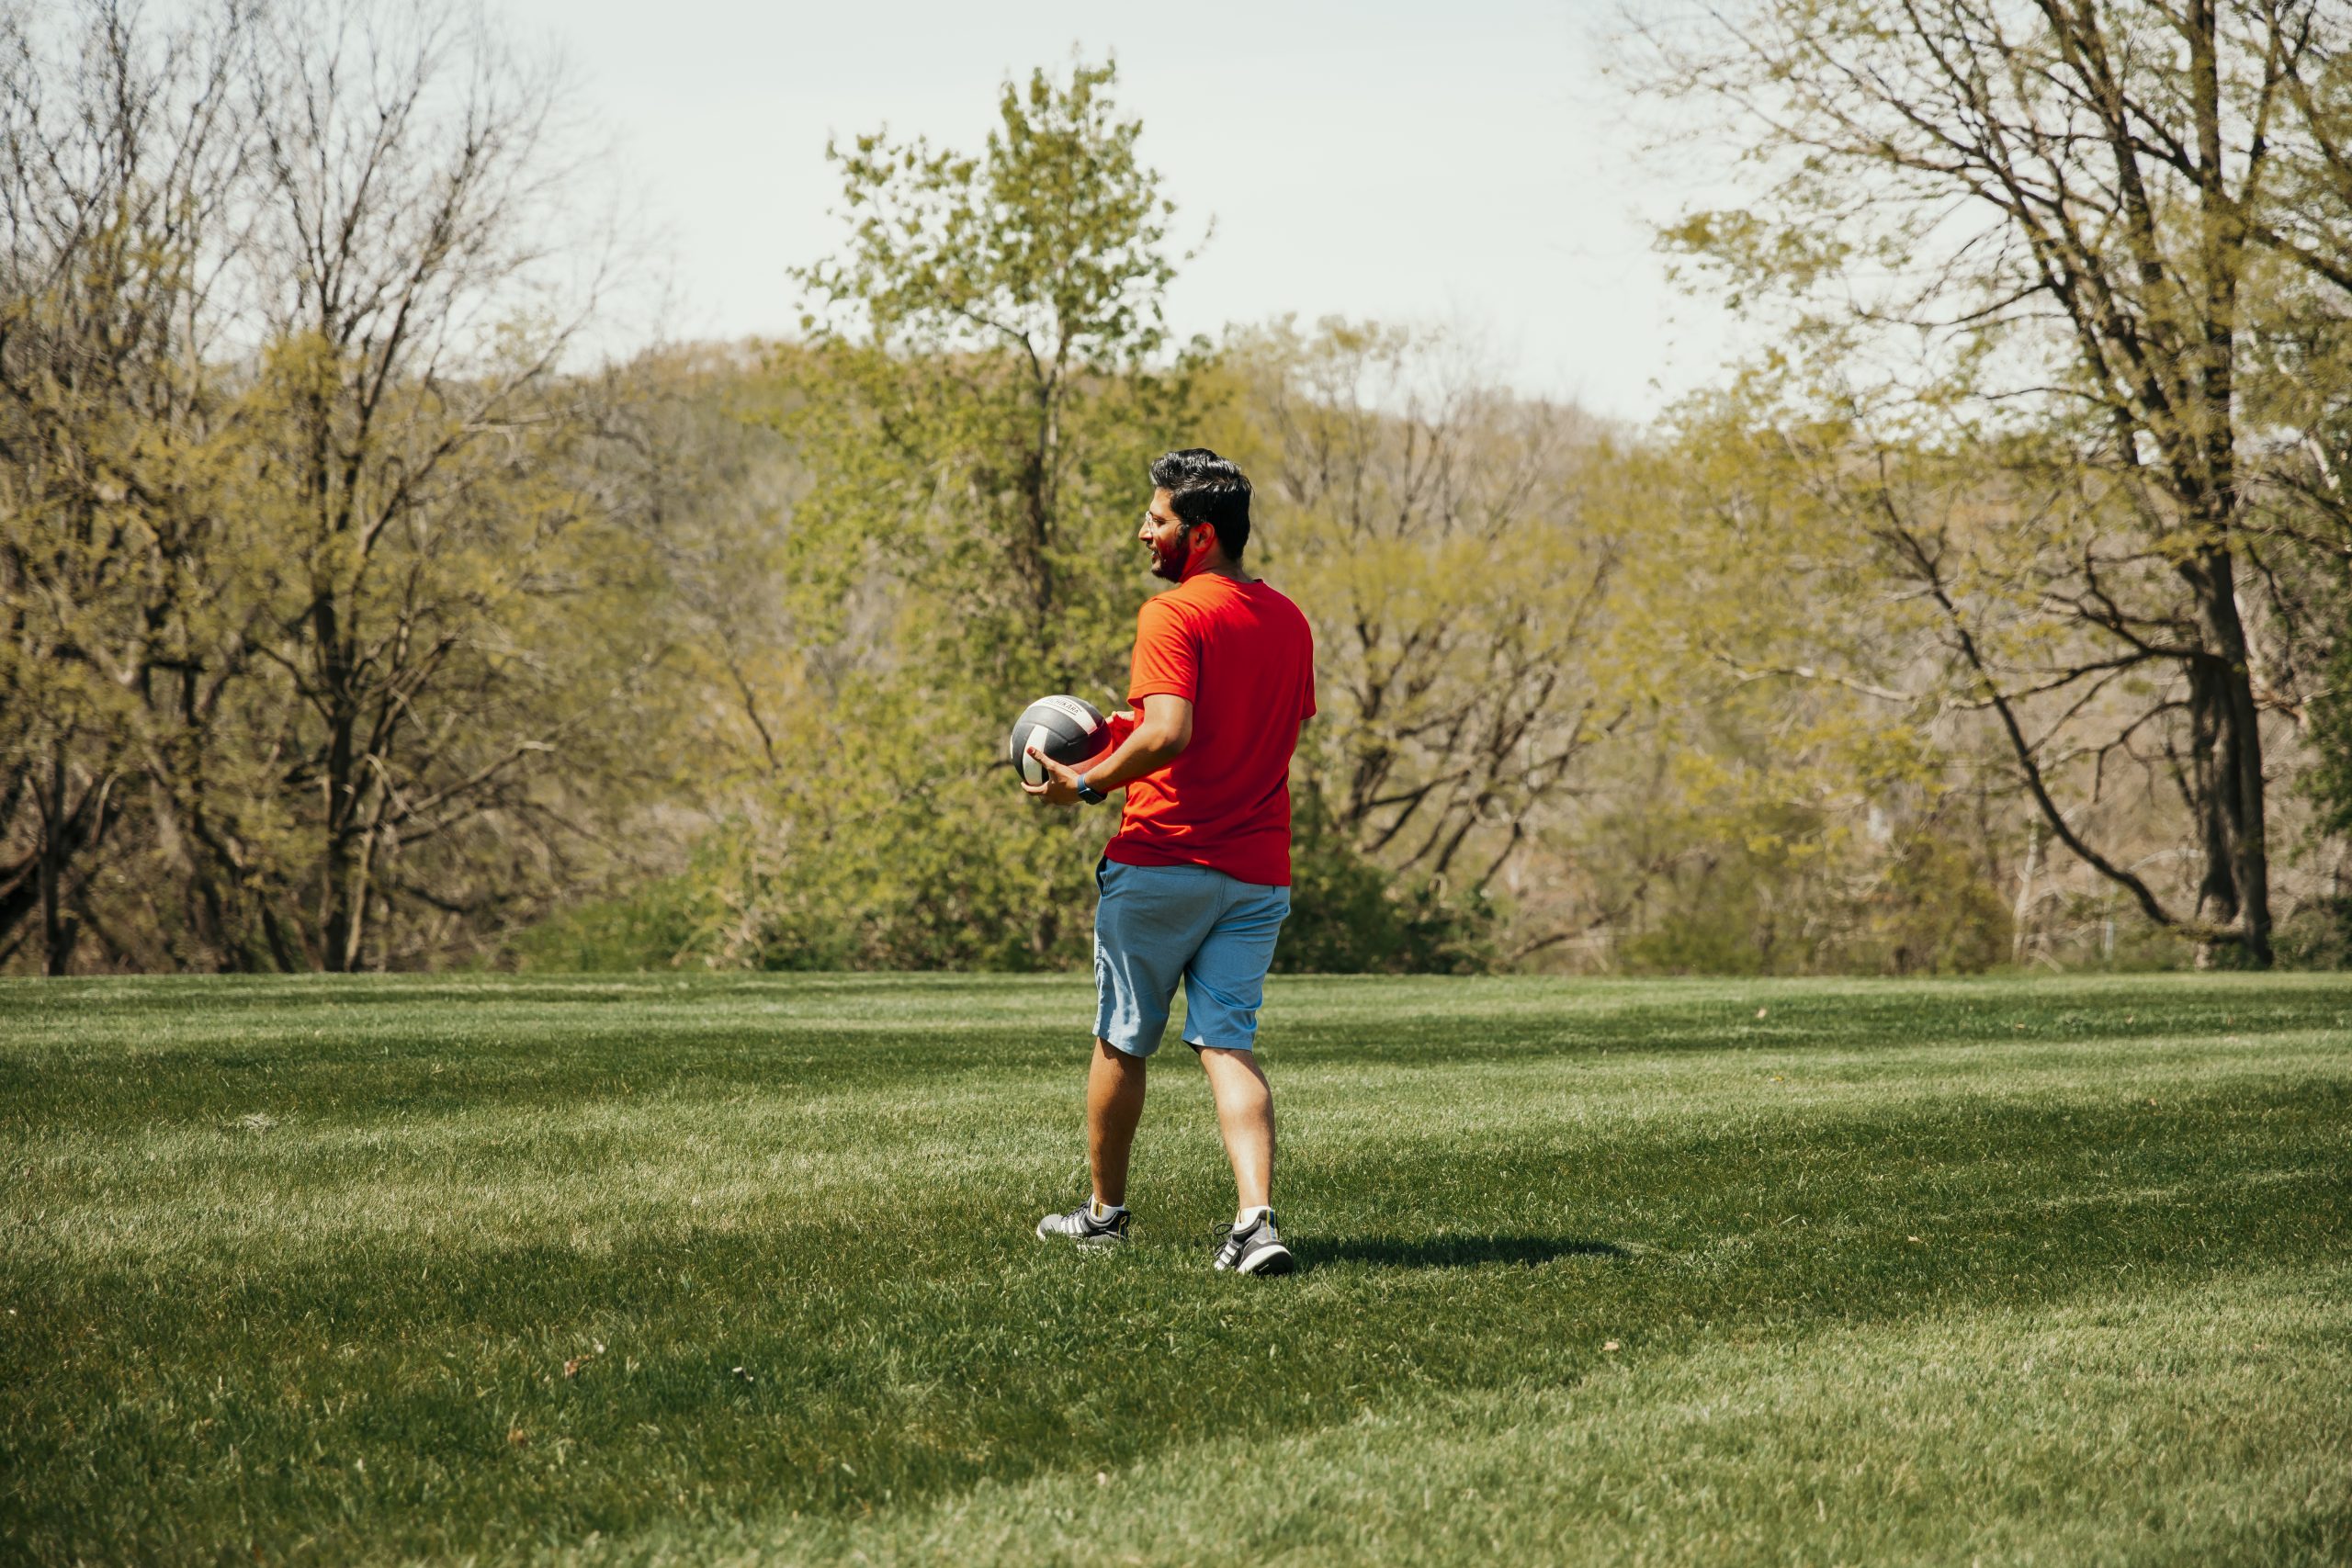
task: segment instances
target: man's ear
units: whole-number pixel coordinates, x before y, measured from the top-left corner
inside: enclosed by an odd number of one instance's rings
[[[1205,524],[1194,525],[1190,531],[1188,556],[1198,558],[1206,554],[1208,550],[1220,541],[1212,525]]]

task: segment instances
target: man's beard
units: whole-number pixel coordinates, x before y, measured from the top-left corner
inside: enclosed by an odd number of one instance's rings
[[[1181,533],[1176,547],[1165,553],[1156,545],[1150,546],[1151,560],[1150,570],[1152,575],[1169,581],[1181,583],[1189,556],[1190,532],[1189,528]]]

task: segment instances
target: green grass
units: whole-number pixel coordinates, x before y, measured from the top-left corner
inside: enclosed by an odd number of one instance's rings
[[[93,981],[0,986],[0,1555],[17,1562],[2319,1562],[2352,1561],[2352,986],[2324,977],[2179,976],[1946,984],[1278,979],[1262,1039],[1283,1122],[1282,1212],[1306,1267],[1283,1281],[1212,1276],[1207,1235],[1231,1200],[1198,1070],[1181,1051],[1161,1060],[1137,1153],[1138,1244],[1115,1256],[1080,1256],[1031,1239],[1037,1213],[1073,1198],[1088,988],[1073,979],[836,978]]]

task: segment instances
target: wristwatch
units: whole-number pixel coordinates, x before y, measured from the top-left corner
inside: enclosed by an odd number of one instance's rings
[[[1085,774],[1080,774],[1076,784],[1076,793],[1080,801],[1090,805],[1103,804],[1109,796],[1092,788]]]

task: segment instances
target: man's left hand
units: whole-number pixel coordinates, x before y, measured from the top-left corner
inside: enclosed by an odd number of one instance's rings
[[[1035,758],[1048,776],[1043,783],[1032,784],[1024,780],[1022,786],[1026,793],[1049,804],[1067,807],[1079,804],[1078,785],[1081,773],[1046,755],[1035,744],[1027,747],[1028,755]]]

